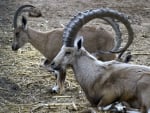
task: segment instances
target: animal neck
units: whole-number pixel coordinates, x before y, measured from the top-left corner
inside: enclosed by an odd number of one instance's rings
[[[38,50],[43,54],[45,51],[45,46],[47,42],[47,37],[46,33],[44,33],[34,30],[30,28],[27,28],[27,34],[29,39],[29,43],[30,43]]]
[[[100,73],[96,73],[99,68],[100,64],[103,64],[103,62],[96,60],[96,58],[91,55],[86,51],[84,51],[80,54],[82,55],[76,56],[77,57],[72,66],[73,70],[74,70],[75,76],[77,80],[83,89],[87,87],[88,85],[89,87],[92,86],[93,82],[98,77],[96,76]]]

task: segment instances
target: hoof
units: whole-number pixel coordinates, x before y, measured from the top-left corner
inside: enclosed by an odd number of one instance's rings
[[[127,113],[126,106],[125,106],[121,103],[116,103],[116,105],[115,105],[111,108],[110,113]]]
[[[55,87],[51,88],[50,92],[53,94],[58,94],[59,92],[59,87],[57,86],[53,86]]]

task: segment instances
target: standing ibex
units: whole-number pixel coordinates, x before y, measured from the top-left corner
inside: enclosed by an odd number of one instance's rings
[[[13,24],[14,28],[14,38],[12,46],[12,50],[16,51],[17,50],[23,46],[24,44],[29,42],[30,43],[45,56],[48,60],[46,60],[45,65],[47,62],[51,62],[54,57],[56,56],[60,49],[62,45],[62,42],[63,28],[56,29],[48,32],[41,32],[34,30],[31,28],[27,26],[27,20],[24,16],[22,19],[22,25],[17,25],[18,17],[24,10],[27,11],[32,11],[31,9],[35,8],[34,6],[30,5],[24,5],[20,7],[19,7],[14,16]],[[113,36],[108,32],[101,28],[97,28],[93,26],[88,26],[84,27],[80,30],[78,34],[83,36],[85,37],[85,41],[84,45],[87,50],[91,53],[95,55],[99,59],[106,61],[110,60],[115,59],[115,54],[112,53],[108,54],[100,54],[99,50],[100,51],[107,51],[111,49],[113,50],[117,50],[120,46],[121,42],[121,33],[119,29],[119,27],[117,23],[111,19],[111,16],[109,16],[105,18],[101,18],[103,19],[109,23],[114,29],[116,33],[115,41],[114,40]],[[59,74],[61,74],[61,76],[58,76],[57,80],[58,88],[61,87],[63,87],[63,83],[65,79],[65,72],[67,72],[63,69],[61,69],[60,71],[59,69]]]
[[[123,63],[114,60],[110,61],[103,62],[98,60],[87,51],[83,48],[83,38],[80,36],[75,37],[77,33],[82,26],[89,21],[96,18],[106,17],[111,16],[120,21],[127,27],[129,39],[127,43],[124,48],[123,48],[118,51],[112,51],[115,52],[124,52],[129,46],[132,42],[133,38],[133,32],[129,22],[128,23],[127,17],[123,14],[113,10],[109,9],[105,9],[101,8],[103,9],[90,10],[80,13],[72,19],[66,27],[64,31],[63,38],[63,45],[60,51],[54,59],[51,64],[51,68],[58,70],[63,67],[66,68],[68,65],[72,67],[76,78],[78,82],[82,88],[91,104],[100,107],[104,107],[117,101],[122,102],[122,101],[126,102],[134,108],[141,108],[141,113],[150,113],[150,68],[146,66]]]

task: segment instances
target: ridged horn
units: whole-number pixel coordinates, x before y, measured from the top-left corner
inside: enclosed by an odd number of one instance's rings
[[[115,37],[114,44],[115,42],[113,49],[112,47],[112,51],[115,51],[119,49],[121,45],[122,40],[121,36],[122,38],[122,32],[121,34],[120,28],[117,22],[113,19],[108,17],[101,18],[104,20],[109,24],[111,25],[115,32]]]
[[[128,32],[128,40],[125,46],[126,47],[120,48],[119,49],[114,51],[115,50],[111,50],[108,52],[113,53],[118,53],[126,51],[126,50],[131,44],[134,38],[134,34],[131,26],[129,20],[128,22],[128,18],[125,14],[118,12],[118,11],[107,8],[99,8],[101,9],[90,10],[86,10],[88,11],[78,13],[74,18],[72,18],[70,22],[66,25],[63,35],[63,41],[64,45],[66,45],[68,47],[73,47],[73,44],[76,36],[78,32],[83,25],[87,23],[91,20],[97,18],[101,18],[108,17],[118,20],[124,24]]]
[[[18,25],[17,24],[18,17],[21,13],[23,10],[23,9],[28,8],[36,8],[34,6],[30,5],[23,5],[19,7],[15,13],[13,21],[13,27],[16,28],[17,28]]]

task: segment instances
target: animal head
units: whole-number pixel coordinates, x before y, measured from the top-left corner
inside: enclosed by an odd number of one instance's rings
[[[72,47],[68,47],[64,45],[61,49],[59,53],[60,54],[56,54],[58,55],[56,56],[51,64],[52,68],[56,70],[58,70],[62,68],[66,68],[68,65],[73,64],[74,60],[75,62],[76,57],[81,56],[82,53],[84,49],[83,44],[83,37],[79,36],[81,37],[76,38],[75,43],[74,41],[74,46]]]
[[[88,22],[93,19],[98,18],[111,17],[120,21],[124,24],[128,31],[128,41],[126,45],[122,48],[116,51],[110,50],[110,53],[121,53],[120,56],[121,58],[121,56],[131,44],[133,40],[133,36],[134,34],[131,26],[129,22],[127,17],[123,14],[113,10],[109,9],[106,9],[102,8],[100,9],[92,10],[88,10],[84,12],[79,13],[78,15],[71,19],[71,21],[69,22],[64,30],[63,37],[63,45],[61,50],[58,54],[54,59],[51,64],[51,67],[55,69],[57,68],[58,69],[62,66],[67,66],[65,65],[71,64],[74,58],[70,58],[72,57],[76,57],[74,56],[78,54],[76,53],[81,51],[83,41],[82,40],[76,41],[76,36],[81,27]]]
[[[23,12],[29,11],[27,12],[32,13],[34,12],[34,14],[36,13],[40,16],[42,16],[38,14],[40,14],[39,11],[35,12],[36,8],[34,6],[30,5],[24,5],[20,7],[19,7],[15,13],[13,22],[14,32],[14,37],[12,45],[12,50],[16,51],[20,48],[26,43],[28,42],[29,36],[27,26],[27,20],[23,15],[21,21],[21,25],[18,25],[18,20],[20,14],[21,16],[22,11]]]
[[[17,50],[23,46],[24,44],[28,42],[28,38],[27,27],[27,21],[25,17],[23,15],[22,20],[22,25],[17,26],[14,30],[14,39],[12,45],[12,50],[16,51]]]

